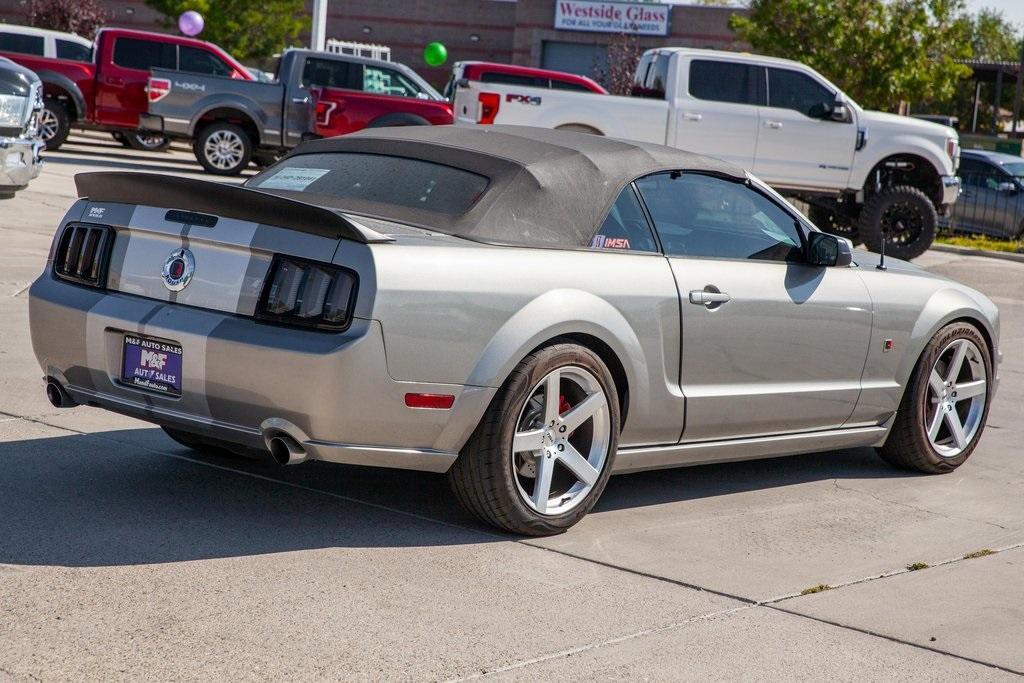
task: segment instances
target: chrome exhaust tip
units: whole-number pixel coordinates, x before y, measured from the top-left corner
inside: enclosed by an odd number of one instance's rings
[[[305,462],[308,458],[308,454],[304,448],[293,438],[285,434],[278,434],[269,440],[268,444],[270,452],[274,460],[280,465],[293,465]]]
[[[77,404],[55,379],[48,379],[46,386],[46,396],[51,405],[58,408],[66,408],[73,407]]]

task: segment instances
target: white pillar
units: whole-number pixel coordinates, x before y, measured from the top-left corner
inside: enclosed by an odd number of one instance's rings
[[[327,6],[329,0],[314,0],[313,5],[313,11],[310,44],[310,49],[321,51],[325,50],[326,34]]]

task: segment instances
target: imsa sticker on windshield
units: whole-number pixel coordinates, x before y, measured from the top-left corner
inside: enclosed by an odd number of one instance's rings
[[[261,181],[257,187],[264,189],[276,189],[296,191],[301,191],[329,172],[329,169],[292,167],[279,170],[269,177]]]

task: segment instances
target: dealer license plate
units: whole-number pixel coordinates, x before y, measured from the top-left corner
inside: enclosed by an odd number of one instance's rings
[[[131,334],[124,336],[123,350],[122,381],[134,387],[162,394],[181,395],[182,348],[178,345]]]

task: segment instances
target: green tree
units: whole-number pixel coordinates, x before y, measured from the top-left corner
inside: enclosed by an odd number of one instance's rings
[[[249,0],[145,0],[146,4],[167,16],[164,24],[168,27],[176,27],[179,15],[188,10],[198,11],[205,19],[205,27],[199,38],[218,44],[239,60],[255,60],[266,59],[295,41],[301,32],[308,29],[310,20],[305,11],[305,0],[263,0],[256,2]]]
[[[983,8],[976,14],[969,18],[970,41],[973,59],[979,59],[1001,61],[1020,61],[1021,37],[1019,27],[1007,20],[1001,12],[987,8]]]
[[[760,52],[803,62],[821,72],[866,107],[894,111],[902,101],[927,101],[952,97],[960,79],[970,75],[970,68],[956,61],[971,57],[970,25],[964,14],[963,0],[751,0],[749,15],[733,15],[729,23],[738,36]]]

